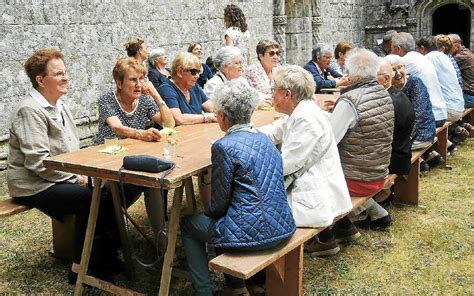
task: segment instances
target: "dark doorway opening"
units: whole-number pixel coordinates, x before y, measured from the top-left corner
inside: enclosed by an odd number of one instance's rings
[[[433,14],[433,26],[432,35],[441,34],[457,33],[462,39],[465,46],[468,47],[470,46],[471,15],[469,8],[458,4],[448,4],[438,8]]]

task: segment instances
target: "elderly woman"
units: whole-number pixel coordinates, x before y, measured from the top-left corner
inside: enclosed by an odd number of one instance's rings
[[[316,83],[316,92],[319,93],[321,89],[326,88],[331,88],[344,87],[350,85],[350,82],[347,77],[343,76],[330,67],[330,64],[333,57],[332,49],[329,45],[325,44],[318,44],[312,51],[312,60],[307,63],[304,67],[304,69],[310,72],[313,76],[313,78]]]
[[[196,84],[201,67],[201,62],[197,57],[190,53],[182,52],[176,56],[172,64],[172,78],[168,81],[160,86],[158,90],[159,94],[163,97],[167,104],[170,108],[175,120],[176,125],[201,123],[216,122],[216,118],[213,112],[213,104],[205,94],[200,86]]]
[[[279,65],[280,59],[280,50],[279,45],[277,42],[269,40],[261,40],[257,45],[256,50],[258,61],[247,68],[244,75],[250,85],[259,92],[267,95],[269,99],[272,95],[273,81],[273,69]]]
[[[143,93],[143,88],[146,83],[146,69],[133,58],[124,58],[118,60],[113,70],[113,77],[116,84],[116,90],[107,92],[99,98],[99,132],[96,141],[97,144],[103,144],[105,138],[116,136],[122,138],[132,138],[147,141],[155,141],[159,140],[161,136],[158,130],[154,128],[147,128],[151,120],[163,126],[174,127],[174,119],[170,110],[163,100],[160,100],[158,106],[154,102],[152,97]]]
[[[214,64],[219,71],[208,81],[204,87],[204,91],[208,97],[211,97],[217,87],[222,84],[228,81],[239,78],[241,77],[242,73],[243,65],[242,61],[241,52],[237,47],[227,46],[218,50],[213,60]],[[241,79],[246,80],[242,78]]]
[[[273,100],[276,111],[289,115],[269,125],[258,129],[268,135],[274,144],[281,145],[281,152],[283,160],[283,171],[288,199],[297,227],[326,227],[331,225],[336,217],[350,211],[352,206],[340,162],[337,146],[328,119],[312,100],[315,88],[315,83],[310,74],[299,66],[283,66],[276,69],[275,74],[275,89]],[[318,255],[330,255],[338,252],[339,248],[335,239],[329,230],[325,230],[308,244],[305,249]]]
[[[200,85],[203,89],[207,81],[213,77],[213,73],[210,67],[205,63],[201,63],[201,72],[197,81],[198,85]],[[203,57],[203,53],[202,46],[200,43],[192,43],[188,48],[188,52],[193,54],[194,55],[199,59],[200,62]]]
[[[384,59],[388,61],[392,66],[394,73],[392,80],[392,86],[406,94],[412,102],[415,113],[415,121],[412,133],[412,150],[420,149],[429,146],[433,143],[436,132],[436,125],[428,92],[423,82],[418,78],[414,76],[407,76],[405,66],[401,57],[397,55],[387,55]]]
[[[38,209],[57,220],[62,221],[65,216],[71,214],[75,215],[75,236],[73,264],[70,275],[70,282],[74,283],[74,275],[79,271],[82,249],[92,194],[92,190],[87,187],[88,177],[47,169],[43,163],[44,159],[79,149],[79,137],[74,123],[74,119],[68,107],[61,98],[67,93],[68,85],[68,77],[63,56],[57,49],[47,48],[36,52],[24,63],[25,70],[32,84],[29,94],[25,96],[12,114],[10,131],[7,176],[7,180],[9,192],[15,202],[21,204]],[[113,248],[105,239],[96,239],[91,259],[90,272],[96,274],[106,266],[101,266],[99,261],[94,259],[100,258],[109,264],[117,258],[112,258]],[[98,227],[96,237],[103,235]],[[106,253],[99,251],[107,249]],[[101,215],[107,211],[101,211]]]
[[[160,85],[171,77],[171,70],[165,66],[168,64],[168,57],[164,48],[159,48],[151,51],[149,55],[148,62],[148,78],[155,88],[158,89]]]
[[[347,70],[345,67],[345,62],[347,54],[354,48],[354,45],[348,42],[344,41],[342,41],[337,44],[334,50],[334,60],[331,61],[330,68],[331,68],[336,72],[342,77],[343,75],[347,75]]]
[[[116,84],[116,90],[108,92],[100,97],[98,102],[99,112],[99,132],[96,140],[96,144],[103,144],[106,137],[132,138],[144,141],[157,141],[162,137],[158,130],[152,127],[148,127],[152,121],[166,127],[174,127],[174,121],[172,113],[162,99],[158,107],[150,96],[143,93],[143,87],[146,83],[146,70],[143,65],[133,58],[123,58],[118,60],[113,70],[113,77]],[[147,211],[156,236],[159,231],[160,219],[157,215],[158,201],[154,200],[151,196],[145,195],[145,200]],[[141,193],[145,191],[144,187],[126,184],[125,189],[125,195],[127,198],[127,204],[131,203],[133,199]]]
[[[233,4],[228,4],[224,10],[224,23],[226,30],[224,36],[225,45],[238,47],[240,49],[243,63],[246,65],[250,65],[250,34],[244,13],[239,7]]]
[[[219,127],[227,134],[212,145],[212,197],[205,207],[205,215],[187,217],[181,222],[183,243],[187,257],[188,266],[196,295],[212,295],[212,286],[209,276],[206,245],[214,247],[217,254],[232,250],[261,250],[274,247],[291,236],[295,229],[294,221],[286,197],[283,178],[282,160],[278,151],[270,140],[263,134],[254,129],[249,121],[257,103],[257,95],[244,81],[234,80],[219,87],[213,96]],[[248,295],[244,280],[225,275],[227,289],[231,291],[227,295]]]

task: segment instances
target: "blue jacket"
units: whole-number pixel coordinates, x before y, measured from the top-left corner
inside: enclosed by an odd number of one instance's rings
[[[328,74],[331,74],[334,78],[338,78],[343,76],[332,68],[328,67],[323,73],[323,77],[322,77],[317,68],[314,62],[312,60],[305,64],[303,68],[311,73],[316,83],[316,93],[317,93],[321,90],[319,89],[328,88],[335,88],[336,86],[336,81],[334,80],[327,80]]]
[[[233,248],[241,248],[265,245],[286,239],[292,235],[296,229],[291,210],[288,205],[283,176],[282,159],[280,153],[269,139],[263,133],[238,130],[227,135],[212,145],[212,200],[207,204],[205,214],[217,220],[210,231],[210,245],[214,247]]]
[[[164,83],[164,82],[169,80],[169,78],[165,75],[161,73],[158,69],[154,68],[150,68],[148,72],[148,78],[152,83],[157,90],[158,90],[159,86]],[[168,68],[167,70],[171,72]]]

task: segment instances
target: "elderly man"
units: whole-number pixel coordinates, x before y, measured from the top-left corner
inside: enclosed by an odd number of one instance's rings
[[[392,37],[398,32],[395,30],[388,30],[384,35],[381,43],[373,48],[373,52],[379,57],[383,57],[391,53],[391,51]]]
[[[323,112],[312,100],[315,84],[310,74],[299,66],[282,66],[275,71],[275,86],[273,100],[276,111],[286,114],[287,116],[259,130],[268,135],[273,142],[280,145],[283,162],[283,170],[288,199],[297,227],[326,227],[331,225],[335,217],[350,211],[352,207],[340,162],[337,147],[330,124]],[[324,231],[307,244],[305,250],[319,256],[336,254],[339,250],[336,239],[340,241],[355,239],[360,234],[347,217],[341,222],[336,223],[335,238],[328,229]],[[353,227],[339,228],[340,225],[348,225]]]
[[[474,107],[474,55],[470,50],[463,46],[461,38],[456,34],[450,34],[448,35],[451,40],[453,44],[451,52],[455,59],[460,69],[463,80],[464,87],[463,88],[463,94],[465,102],[465,108]]]
[[[380,67],[377,76],[378,83],[384,87],[389,92],[394,108],[395,118],[391,157],[389,167],[389,174],[408,175],[411,167],[411,134],[414,126],[415,118],[415,114],[413,106],[409,98],[402,92],[392,86],[392,81],[394,74],[391,64],[383,58],[380,58]],[[384,201],[388,196],[393,196],[388,188],[379,193],[374,199],[380,202]],[[369,217],[365,218],[367,219],[355,224],[362,228],[371,228]]]
[[[383,187],[387,176],[391,153],[392,138],[394,129],[394,108],[389,94],[376,80],[380,62],[377,56],[371,51],[364,49],[360,49],[352,52],[346,63],[349,73],[349,78],[352,84],[341,96],[337,101],[330,120],[338,147],[344,173],[351,196],[367,196],[379,192]],[[391,218],[387,211],[372,199],[371,199],[356,212],[367,210],[370,221],[368,221],[371,229],[387,229],[391,223]]]
[[[460,119],[464,111],[464,102],[462,90],[457,80],[456,71],[448,56],[442,52],[437,50],[437,46],[436,37],[430,36],[425,38],[421,38],[417,43],[417,51],[421,53],[431,61],[436,71],[436,73],[441,90],[447,109],[447,120],[452,121],[456,121]]]
[[[418,52],[415,51],[415,40],[411,34],[404,32],[396,33],[392,38],[392,54],[396,54],[402,57],[407,70],[408,74],[412,75],[421,79],[425,85],[428,91],[437,127],[439,127],[443,125],[447,118],[447,109],[445,101],[442,94],[441,88],[438,82],[438,77],[435,68],[429,59]]]
[[[329,66],[333,57],[333,48],[326,44],[318,44],[312,51],[312,60],[305,65],[304,64],[304,69],[310,72],[313,76],[314,80],[316,83],[316,93],[320,92],[321,89],[325,88],[329,88],[344,87],[350,85],[350,83],[347,78],[348,77],[343,76]]]

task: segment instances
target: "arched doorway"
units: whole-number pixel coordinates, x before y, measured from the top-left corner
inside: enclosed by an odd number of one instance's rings
[[[433,23],[432,28],[432,35],[441,34],[456,33],[460,35],[460,36],[468,48],[470,44],[471,30],[471,13],[468,7],[458,4],[448,4],[438,8],[434,11],[432,19]]]

